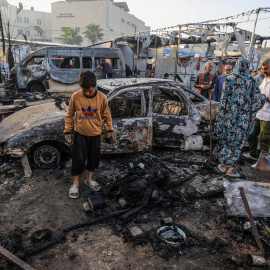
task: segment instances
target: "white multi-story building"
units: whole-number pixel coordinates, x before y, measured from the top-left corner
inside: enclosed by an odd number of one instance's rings
[[[85,46],[91,45],[91,43],[85,36],[86,26],[93,23],[100,26],[104,35],[103,37],[103,41],[110,40],[120,36],[132,34],[138,31],[146,31],[150,30],[150,27],[145,26],[145,23],[133,15],[129,13],[129,9],[126,2],[115,2],[111,0],[69,0],[56,2],[51,4],[52,10],[52,41],[55,42],[61,43],[62,39],[62,35],[66,29],[71,28],[75,29],[83,39],[82,45]]]
[[[38,11],[35,11],[33,7],[29,10],[24,9],[22,5],[19,3],[20,8],[9,4],[7,0],[0,0],[0,5],[2,21],[5,35],[7,36],[8,33],[10,33],[10,38],[19,40],[20,39],[27,39],[27,41],[36,41],[51,42],[51,13]],[[22,32],[25,35],[21,35]]]

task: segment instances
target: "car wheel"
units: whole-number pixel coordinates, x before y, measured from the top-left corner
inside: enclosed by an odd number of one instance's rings
[[[59,152],[58,149],[53,146],[49,145],[43,145],[39,147],[34,151],[34,162],[37,167],[44,169],[50,168],[54,168],[58,166],[61,157]]]

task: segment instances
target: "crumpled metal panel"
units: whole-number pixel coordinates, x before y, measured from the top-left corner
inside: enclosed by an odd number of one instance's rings
[[[169,146],[170,145],[176,147],[180,147],[181,143],[184,139],[184,138],[196,133],[198,130],[198,124],[194,118],[187,116],[183,116],[165,115],[153,114],[153,122],[154,144],[160,146],[165,145]]]
[[[117,119],[113,121],[114,132],[115,142],[111,144],[105,143],[105,140],[107,133],[105,129],[103,129],[102,135],[101,152],[105,154],[116,153],[129,153],[145,151],[150,149],[152,145],[152,131],[151,122],[149,118],[134,118],[130,119]]]
[[[266,183],[249,181],[243,180],[245,181],[239,181],[235,182],[225,181],[224,184],[225,190],[226,206],[227,214],[230,216],[247,217],[245,207],[239,190],[240,186],[244,188],[247,199],[253,216],[256,217],[270,217],[270,184]]]
[[[196,109],[199,111],[202,116],[206,121],[210,121],[210,104],[209,102],[207,103],[201,103],[195,104]],[[211,119],[212,121],[215,120],[215,116],[216,117],[219,105],[219,103],[214,101],[211,101]]]

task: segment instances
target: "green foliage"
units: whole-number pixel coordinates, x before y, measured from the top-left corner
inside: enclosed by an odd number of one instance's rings
[[[62,39],[62,43],[67,44],[76,45],[80,45],[82,43],[83,39],[78,33],[75,29],[71,28],[64,30],[64,32],[65,33],[60,36],[64,39]]]
[[[98,42],[99,40],[103,40],[104,33],[102,33],[103,29],[101,29],[99,25],[97,25],[94,23],[93,23],[86,26],[87,30],[84,32],[83,33],[88,40],[93,44],[99,43]]]

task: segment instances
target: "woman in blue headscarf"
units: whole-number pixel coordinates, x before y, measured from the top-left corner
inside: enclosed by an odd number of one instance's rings
[[[240,174],[236,172],[235,168],[240,157],[247,136],[253,132],[254,126],[255,116],[258,110],[263,106],[266,99],[265,95],[260,94],[258,84],[248,71],[248,59],[240,59],[236,64],[235,71],[225,78],[224,84],[214,131],[217,137],[217,142],[214,151],[214,155],[216,155],[221,164],[217,165],[220,171],[232,177],[240,177]]]

